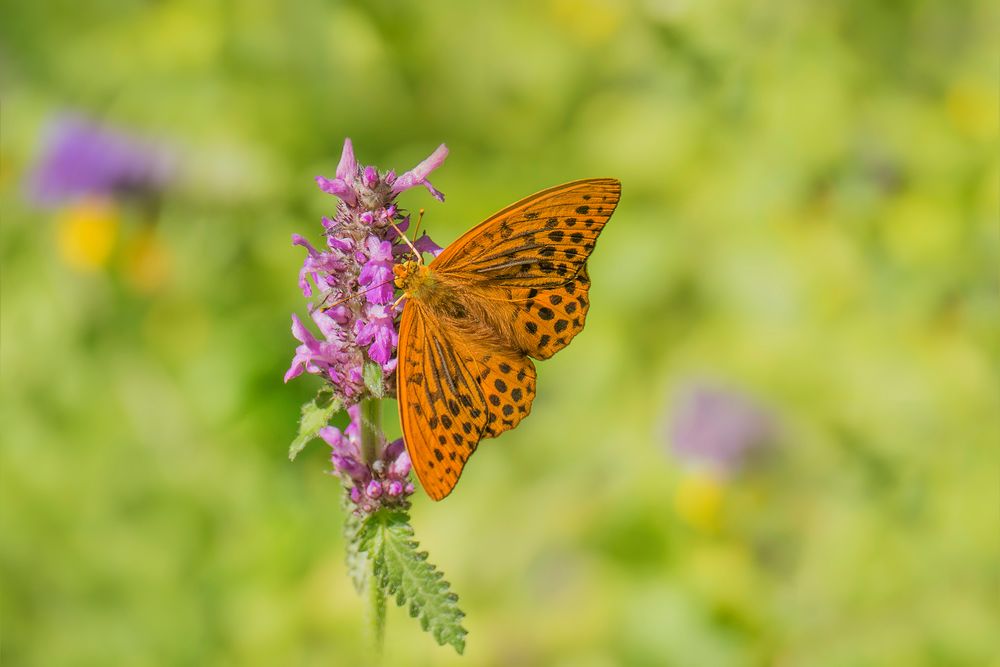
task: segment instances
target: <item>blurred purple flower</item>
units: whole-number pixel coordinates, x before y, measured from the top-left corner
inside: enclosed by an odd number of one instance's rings
[[[38,205],[55,206],[86,196],[116,197],[158,194],[169,182],[175,174],[175,156],[163,146],[131,135],[77,115],[64,115],[58,117],[49,124],[40,157],[26,183],[29,196]]]
[[[317,301],[311,308],[314,321],[322,332],[322,340],[311,335],[296,317],[293,321],[293,333],[300,342],[285,381],[305,372],[319,374],[327,380],[337,397],[346,405],[353,405],[367,396],[363,380],[365,359],[376,362],[382,370],[383,394],[392,396],[395,390],[392,374],[396,367],[397,326],[400,309],[394,306],[393,264],[411,251],[396,229],[405,230],[410,222],[394,202],[399,193],[418,185],[424,185],[439,199],[444,197],[427,182],[428,175],[442,163],[448,152],[444,144],[412,170],[397,178],[392,171],[381,173],[375,167],[358,165],[351,139],[346,139],[334,178],[316,177],[321,190],[340,198],[334,216],[321,219],[326,238],[326,249],[317,249],[299,235],[293,235],[292,242],[305,248],[308,253],[299,274],[299,285],[307,299],[316,295]],[[424,234],[414,243],[421,252],[439,253],[440,247]]]
[[[671,421],[670,437],[674,454],[683,461],[698,466],[705,466],[723,474],[733,474],[744,466],[753,452],[767,445],[773,433],[772,417],[748,398],[738,392],[696,383],[683,390],[675,403]]]
[[[382,507],[398,507],[407,505],[407,499],[414,491],[414,485],[407,480],[410,469],[409,458],[401,439],[387,444],[383,442],[379,449],[382,453],[380,459],[369,466],[362,460],[360,436],[360,408],[356,405],[348,409],[350,422],[343,432],[334,427],[326,426],[318,433],[331,447],[331,460],[335,472],[351,489],[349,495],[359,512],[370,513]]]

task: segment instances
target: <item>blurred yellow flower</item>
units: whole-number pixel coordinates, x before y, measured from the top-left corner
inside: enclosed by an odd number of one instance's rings
[[[97,271],[106,265],[114,247],[118,232],[119,222],[119,212],[114,203],[103,199],[85,199],[73,204],[60,213],[57,219],[56,238],[59,255],[68,266],[81,271]]]
[[[721,479],[706,471],[685,473],[677,487],[674,500],[676,512],[684,521],[695,528],[707,532],[716,532],[721,524],[721,517],[724,498],[724,490]]]

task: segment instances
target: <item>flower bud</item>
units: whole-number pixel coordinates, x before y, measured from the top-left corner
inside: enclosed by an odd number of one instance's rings
[[[409,474],[411,467],[411,461],[407,451],[404,449],[389,465],[389,475],[394,478],[403,479]]]

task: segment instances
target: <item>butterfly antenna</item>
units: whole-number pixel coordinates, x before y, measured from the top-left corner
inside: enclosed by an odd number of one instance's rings
[[[418,213],[418,220],[413,231],[414,239],[418,239],[419,237],[418,231],[419,231],[425,211],[425,209],[421,208]]]
[[[397,233],[405,242],[409,246],[413,253],[418,264],[422,262],[422,255],[410,240],[398,226],[394,221],[390,219],[390,223]],[[423,210],[422,208],[420,212],[422,219]],[[419,225],[419,218],[418,220],[418,227]]]
[[[325,311],[333,308],[341,304],[363,295],[387,284],[392,283],[395,279],[391,279],[370,287],[364,290],[343,298],[329,305],[324,305],[325,301],[320,304],[319,308]]]

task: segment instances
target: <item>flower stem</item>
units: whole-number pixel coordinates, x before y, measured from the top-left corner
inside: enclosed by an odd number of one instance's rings
[[[364,460],[369,466],[379,459],[381,455],[380,447],[381,435],[381,400],[374,398],[361,400],[361,453]]]

